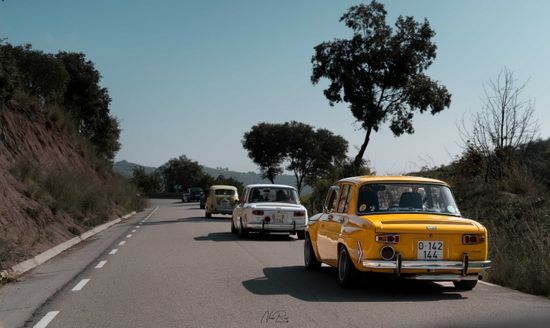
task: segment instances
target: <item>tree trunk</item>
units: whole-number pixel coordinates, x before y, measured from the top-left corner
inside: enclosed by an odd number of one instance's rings
[[[372,127],[368,127],[367,130],[363,144],[362,144],[360,149],[359,152],[355,158],[354,163],[355,166],[358,167],[362,164],[362,161],[365,151],[370,140],[370,136],[372,131]]]
[[[302,187],[302,177],[301,179],[297,173],[295,173],[296,183],[296,184],[298,195],[300,195]]]

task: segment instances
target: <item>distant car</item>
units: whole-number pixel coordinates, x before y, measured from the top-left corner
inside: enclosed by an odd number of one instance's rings
[[[263,184],[254,184],[246,186],[244,190],[242,199],[235,208],[232,215],[231,228],[231,232],[238,233],[241,238],[245,237],[248,232],[285,232],[291,234],[296,234],[299,239],[303,239],[305,235],[305,230],[308,216],[306,208],[300,204],[298,194],[295,188],[287,185]]]
[[[185,189],[182,194],[182,202],[196,202],[200,201],[204,194],[202,188],[198,187],[190,187],[192,188]]]
[[[208,188],[201,198],[199,202],[199,205],[200,209],[205,209],[206,205],[206,200],[207,196],[206,196],[209,192]]]
[[[365,176],[342,179],[330,188],[325,203],[323,213],[312,216],[309,220],[304,246],[305,269],[317,269],[324,263],[338,268],[338,281],[344,287],[349,286],[356,271],[382,273],[408,279],[436,281],[452,281],[458,290],[471,290],[476,286],[480,272],[489,269],[487,232],[486,228],[478,222],[463,218],[460,213],[448,185],[441,181],[427,178],[402,176],[386,177]]]
[[[214,214],[226,214],[231,215],[238,199],[238,192],[236,187],[227,185],[214,185],[209,188],[208,195],[205,204],[205,215],[208,219]]]

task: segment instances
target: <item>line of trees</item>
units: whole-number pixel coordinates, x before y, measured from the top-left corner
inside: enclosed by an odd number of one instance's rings
[[[0,42],[0,106],[4,106],[13,98],[32,97],[38,104],[38,109],[46,114],[53,108],[61,108],[68,121],[72,121],[74,132],[88,140],[93,147],[98,157],[105,160],[112,161],[120,146],[119,142],[120,130],[119,123],[115,117],[110,114],[110,107],[111,99],[106,88],[100,86],[101,75],[94,65],[83,53],[69,52],[60,52],[53,54],[33,49],[31,45],[17,46]]]
[[[239,181],[233,178],[222,175],[213,177],[203,171],[202,167],[198,162],[191,159],[184,155],[171,159],[151,173],[146,173],[144,167],[136,167],[133,171],[132,182],[137,185],[140,190],[146,193],[165,191],[163,192],[179,192],[186,188],[195,187],[201,187],[204,191],[213,185],[231,185],[236,187],[240,192],[244,188],[243,184]]]

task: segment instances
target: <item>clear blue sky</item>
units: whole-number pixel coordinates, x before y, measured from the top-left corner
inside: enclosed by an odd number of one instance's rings
[[[242,134],[260,121],[279,122],[295,120],[326,128],[345,137],[350,143],[350,156],[354,156],[364,137],[345,106],[330,107],[322,93],[323,85],[313,86],[310,82],[311,67],[310,60],[314,46],[323,41],[349,36],[349,31],[338,21],[343,12],[358,1],[163,1],[141,0],[51,1],[8,0],[0,3],[0,37],[6,37],[11,44],[30,43],[37,49],[53,52],[60,50],[83,51],[103,74],[102,85],[108,88],[113,99],[111,110],[120,120],[123,131],[121,137],[122,147],[116,158],[156,167],[173,157],[185,154],[205,165],[243,171],[257,170],[241,146]],[[436,32],[437,57],[428,74],[445,84],[452,94],[452,107],[435,116],[427,114],[415,118],[416,133],[396,138],[385,128],[374,136],[366,152],[377,173],[400,173],[417,169],[421,166],[446,163],[461,150],[456,124],[465,113],[478,111],[482,104],[482,83],[493,77],[505,66],[511,69],[520,81],[530,80],[524,94],[536,100],[536,115],[541,126],[540,137],[550,137],[550,41],[550,1],[428,1],[385,1],[390,23],[400,14],[428,19]]]

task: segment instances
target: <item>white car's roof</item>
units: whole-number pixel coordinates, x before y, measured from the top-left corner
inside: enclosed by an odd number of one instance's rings
[[[247,185],[246,188],[285,188],[296,189],[295,187],[287,185],[277,184],[249,184],[251,185]]]

